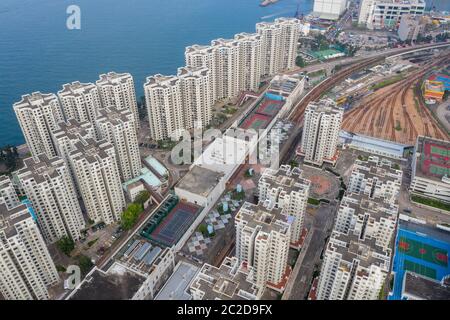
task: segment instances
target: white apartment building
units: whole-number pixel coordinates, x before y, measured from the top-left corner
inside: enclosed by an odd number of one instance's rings
[[[74,119],[79,122],[89,122],[95,125],[95,121],[98,115],[98,111],[102,108],[99,91],[96,85],[92,83],[81,83],[77,81],[72,83],[63,85],[63,89],[58,93],[63,111],[67,120]]]
[[[240,47],[238,41],[231,39],[224,39],[220,38],[212,41],[211,44],[214,54],[214,67],[216,70],[216,91],[215,89],[217,99],[224,99],[236,97],[240,93],[241,89],[239,81],[240,79],[240,73],[243,67],[240,60]]]
[[[344,13],[347,8],[347,0],[314,0],[313,13],[316,16],[318,16],[323,19],[332,20],[338,20],[340,16]]]
[[[82,140],[91,139],[95,139],[96,134],[92,123],[88,122],[83,122],[81,123],[74,119],[70,119],[66,122],[59,123],[59,129],[53,132],[53,139],[56,149],[58,155],[63,158],[66,163],[68,167],[74,184],[77,192],[80,197],[81,195],[78,184],[76,179],[72,162],[70,160],[69,154],[75,149],[75,145],[78,141]]]
[[[263,294],[264,290],[256,286],[252,281],[252,277],[247,268],[243,268],[240,264],[238,258],[234,257],[226,257],[219,268],[208,264],[204,264],[201,269],[192,280],[189,286],[189,290],[193,300],[259,300]]]
[[[347,193],[362,193],[367,195],[371,198],[381,198],[388,203],[395,203],[399,195],[402,179],[402,171],[395,168],[394,163],[389,160],[375,156],[370,156],[367,161],[357,159],[354,164],[349,179]]]
[[[301,25],[299,20],[294,18],[279,18],[272,22],[261,22],[255,25],[257,33],[261,35],[262,43],[261,49],[262,53],[261,75],[273,75],[283,70],[291,69],[295,67],[295,61],[297,54],[298,41],[300,36],[300,31]]]
[[[215,51],[212,46],[204,45],[194,45],[186,47],[185,52],[185,63],[187,67],[192,68],[207,68],[210,73],[210,89],[213,101],[216,101],[218,97],[216,90],[217,83],[220,82],[220,75],[216,67]]]
[[[320,300],[377,300],[381,289],[386,278],[389,272],[391,254],[390,249],[385,249],[376,245],[374,238],[365,238],[361,239],[359,235],[355,233],[346,234],[337,232],[333,232],[325,251],[321,271],[317,288],[317,298]]]
[[[120,176],[114,146],[104,140],[98,142],[91,139],[79,141],[75,143],[75,148],[69,155],[84,204],[86,208],[89,218],[96,222],[102,221],[107,224],[120,220],[121,214],[125,207],[125,198],[122,190]]]
[[[182,100],[184,119],[184,128],[187,129],[202,127],[209,125],[212,119],[212,107],[214,102],[211,87],[211,73],[208,68],[204,67],[195,68],[187,67],[178,68],[178,76],[181,81]]]
[[[239,60],[240,64],[239,77],[239,84],[240,90],[257,92],[260,86],[261,66],[261,48],[262,44],[261,35],[254,33],[253,34],[247,33],[240,33],[235,35],[234,39],[238,41],[240,57]]]
[[[99,92],[103,108],[104,107],[114,107],[118,109],[128,109],[134,114],[136,121],[136,129],[140,129],[140,123],[138,110],[135,90],[134,81],[132,75],[128,73],[122,73],[110,72],[106,74],[101,74],[96,82]]]
[[[184,128],[184,119],[181,83],[180,79],[175,76],[165,76],[158,74],[147,78],[147,81],[144,85],[145,94],[149,120],[150,134],[153,139],[158,141],[173,137],[177,138],[181,136],[179,130]]]
[[[426,4],[424,0],[361,0],[358,23],[365,26],[369,29],[397,29],[402,16],[408,14],[412,16],[419,16],[424,14]]]
[[[20,202],[12,182],[9,177],[4,175],[0,175],[0,204],[3,203],[7,206],[8,209],[12,209],[20,204]]]
[[[434,199],[448,203],[450,203],[450,169],[448,161],[445,156],[450,154],[450,141],[435,139],[430,137],[418,136],[415,146],[412,164],[412,170],[410,190],[413,194]]]
[[[282,209],[282,213],[287,216],[293,217],[293,221],[291,225],[291,237],[290,244],[292,248],[300,249],[302,232],[304,227],[304,220],[310,188],[310,181],[302,178],[302,173],[299,167],[292,168],[288,165],[282,165],[277,171],[269,168],[265,169],[258,183],[259,195],[259,201],[264,202],[268,201],[276,207]]]
[[[39,154],[44,153],[50,157],[56,156],[56,151],[51,137],[52,132],[58,128],[57,123],[64,120],[59,100],[55,94],[43,94],[39,92],[34,93],[21,96],[22,100],[14,104],[13,107],[27,144],[33,157],[37,157]]]
[[[398,212],[398,205],[394,203],[390,203],[384,202],[382,198],[371,198],[364,194],[347,194],[341,201],[336,218],[334,230],[343,233],[347,233],[351,230],[359,234],[364,233],[364,235],[375,239],[376,245],[384,248],[388,248],[392,240],[394,235]]]
[[[8,300],[27,300],[38,299],[40,300],[49,299],[47,288],[55,284],[59,281],[59,276],[38,227],[30,215],[26,206],[22,205],[9,209],[4,204],[0,204],[0,292],[3,297]]]
[[[133,113],[127,109],[118,110],[118,108],[111,107],[99,110],[99,116],[96,121],[96,126],[101,138],[106,140],[114,146],[116,153],[116,157],[122,181],[127,181],[140,175],[140,169],[142,168],[139,149],[135,119]]]
[[[65,236],[69,236],[75,241],[81,238],[81,230],[85,228],[85,223],[77,197],[76,191],[68,168],[63,159],[59,157],[49,158],[46,155],[42,154],[36,158],[29,158],[24,160],[25,167],[17,172],[21,184],[36,213],[38,224],[43,235],[48,243],[53,243]]]
[[[256,205],[246,202],[237,213],[235,218],[236,234],[236,256],[245,269],[248,268],[252,277],[251,281],[260,289],[265,288],[266,286],[283,293],[291,269],[288,265],[288,253],[289,249],[291,228],[290,221],[282,214],[280,209],[271,208],[265,204],[260,203]]]
[[[304,157],[305,162],[320,166],[325,162],[335,163],[337,159],[337,146],[339,137],[339,133],[343,117],[344,109],[337,106],[333,100],[329,99],[323,99],[316,103],[310,103],[307,107],[305,113],[305,117],[300,152]]]

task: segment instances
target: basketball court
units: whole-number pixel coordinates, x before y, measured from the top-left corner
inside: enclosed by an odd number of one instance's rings
[[[244,129],[253,129],[255,130],[264,129],[267,127],[271,120],[271,118],[265,115],[264,115],[256,113],[251,115],[247,118],[245,120],[240,127]]]
[[[421,170],[424,174],[437,177],[439,178],[445,175],[450,176],[450,148],[440,145],[432,142],[426,141],[424,143],[423,153],[420,159]]]
[[[273,117],[279,112],[282,107],[284,103],[284,101],[279,101],[265,98],[260,104],[257,109],[256,113],[264,115],[271,117]]]
[[[440,237],[441,233],[436,229],[430,227],[411,224],[406,224],[402,222],[399,228],[396,241],[394,261],[393,265],[394,279],[394,288],[393,296],[389,297],[390,300],[396,300],[401,299],[401,295],[404,275],[407,270],[429,278],[440,281],[444,277],[450,273],[450,268],[448,263],[450,248],[450,244],[449,237]]]

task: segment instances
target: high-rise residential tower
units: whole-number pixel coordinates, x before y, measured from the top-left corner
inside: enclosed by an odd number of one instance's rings
[[[36,157],[40,154],[45,153],[48,157],[52,157],[56,156],[56,151],[52,139],[52,132],[56,130],[60,121],[64,121],[63,115],[59,101],[56,95],[52,94],[43,94],[39,92],[34,93],[22,96],[22,100],[14,104],[13,107],[27,144],[32,156]]]
[[[106,140],[112,144],[116,151],[116,158],[118,162],[119,170],[121,175],[122,181],[127,181],[139,175],[142,167],[140,158],[135,119],[133,113],[130,111],[125,109],[119,110],[113,107],[100,110],[98,119],[95,121],[101,138]]]
[[[303,155],[306,162],[321,166],[324,162],[334,163],[337,158],[337,148],[339,133],[343,117],[344,109],[337,106],[333,100],[329,99],[323,99],[316,103],[310,103],[306,108],[300,152]]]
[[[55,284],[59,281],[59,276],[37,225],[30,215],[26,206],[21,205],[8,209],[5,204],[0,204],[0,292],[3,297],[8,300],[25,300],[40,299],[38,300],[50,299],[47,288]]]
[[[120,174],[118,167],[114,146],[105,140],[95,141],[91,139],[76,141],[74,150],[69,155],[84,204],[86,208],[89,218],[96,222],[102,221],[107,224],[109,224],[120,219],[122,211],[125,207],[125,200],[121,185]]]
[[[133,113],[136,120],[136,129],[140,129],[140,123],[135,90],[134,81],[132,75],[128,73],[123,73],[109,72],[109,73],[99,75],[100,79],[96,81],[103,107],[115,107],[118,109],[128,109]]]
[[[72,83],[63,85],[63,89],[58,93],[65,116],[66,120],[73,119],[79,122],[83,122],[87,121],[94,124],[99,111],[102,107],[98,87],[92,83],[81,83],[77,81]]]
[[[17,172],[21,184],[36,213],[38,224],[42,232],[44,237],[48,243],[53,243],[65,236],[69,236],[74,240],[80,239],[81,235],[81,230],[85,228],[85,223],[80,206],[78,201],[76,191],[68,167],[62,158],[58,157],[48,158],[46,155],[42,154],[36,158],[29,158],[24,160],[25,167]]]
[[[21,203],[20,202],[12,182],[9,177],[4,175],[0,175],[0,203],[4,203],[7,207],[9,209],[13,208],[19,205]]]

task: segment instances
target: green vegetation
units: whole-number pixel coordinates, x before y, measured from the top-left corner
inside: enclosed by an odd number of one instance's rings
[[[143,190],[137,195],[134,201],[134,203],[139,204],[143,206],[146,201],[150,198],[150,194],[147,190]]]
[[[412,195],[411,198],[412,201],[415,202],[429,206],[443,210],[448,211],[450,211],[450,204],[442,202],[438,200],[427,198],[415,195]]]
[[[215,236],[215,233],[214,232],[210,234],[209,233],[207,227],[207,225],[206,224],[202,224],[197,228],[198,232],[201,232],[204,237],[211,237]]]
[[[228,207],[228,211],[225,212],[223,208],[223,206],[224,205],[220,204],[217,206],[217,210],[221,216],[222,215],[229,213],[229,212],[230,211]]]
[[[391,78],[373,85],[371,87],[372,90],[377,90],[385,87],[395,83],[403,79],[403,75],[398,75],[396,76]]]
[[[301,68],[304,68],[306,65],[306,63],[302,56],[297,56],[295,63],[296,65],[297,66]]]
[[[80,270],[83,275],[85,275],[91,270],[94,265],[89,257],[88,257],[84,255],[80,255],[76,257],[76,259],[80,268]]]
[[[399,165],[395,163],[395,165],[394,163],[392,167],[397,170],[400,170],[400,165]]]
[[[60,265],[57,265],[55,266],[57,271],[60,272],[66,272],[66,268],[65,267]]]
[[[250,169],[247,169],[244,174],[244,177],[247,178],[247,179],[252,177],[254,175],[250,174]]]
[[[244,199],[245,197],[245,192],[242,190],[241,192],[237,192],[235,189],[232,194],[232,199],[235,200],[239,201]]]
[[[143,210],[143,206],[141,204],[137,203],[133,203],[129,205],[128,205],[127,209],[122,213],[121,221],[121,225],[124,230],[128,230],[132,228],[135,224],[140,214]]]
[[[368,161],[368,157],[367,156],[359,155],[358,156],[358,160],[364,161]]]
[[[308,200],[308,204],[315,205],[319,205],[320,203],[320,201],[314,198],[309,197]]]
[[[336,172],[332,169],[328,167],[326,167],[325,170],[330,172],[335,175],[335,176],[340,177],[340,174]]]
[[[339,192],[338,196],[335,198],[340,201],[341,201],[344,195],[345,191],[346,190],[340,189]]]
[[[292,168],[296,167],[300,166],[299,165],[298,161],[295,160],[291,160],[289,163],[289,164]]]
[[[62,251],[65,255],[70,256],[70,253],[74,250],[75,246],[75,244],[72,238],[67,236],[63,236],[61,239],[56,242],[57,247]]]
[[[400,122],[397,120],[396,121],[396,125],[394,129],[397,131],[401,131],[402,129]]]
[[[315,40],[312,44],[311,42],[311,50],[316,51],[320,51],[329,49],[329,43],[326,37],[322,34],[317,34],[319,35],[315,36]]]
[[[0,169],[0,174],[8,174],[12,172],[16,169],[17,165],[17,161],[19,157],[18,152],[16,147],[11,145],[7,145],[1,148],[0,149],[0,165],[3,165],[6,170],[2,173]]]
[[[165,140],[160,140],[157,142],[158,146],[159,149],[168,150],[170,150],[178,144],[178,141],[173,141],[169,139]]]
[[[226,114],[234,114],[237,110],[237,108],[230,107],[226,107],[224,111],[222,111]]]
[[[384,291],[385,285],[384,282],[381,288],[378,296],[378,300],[384,300]]]
[[[93,246],[99,239],[100,238],[96,238],[96,239],[89,241],[87,244],[89,248]]]
[[[308,73],[308,76],[311,78],[322,76],[326,76],[326,70],[322,69],[320,70],[319,70],[312,72]]]

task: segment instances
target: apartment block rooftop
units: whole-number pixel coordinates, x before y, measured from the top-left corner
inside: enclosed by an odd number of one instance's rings
[[[401,184],[402,178],[402,172],[397,164],[387,159],[376,156],[369,156],[367,160],[362,160],[356,159],[355,163],[353,166],[352,173],[356,172],[364,174],[365,179],[369,179],[373,180],[376,178],[381,181],[385,182],[390,181]]]
[[[262,294],[259,290],[249,279],[248,272],[241,268],[236,257],[226,257],[219,268],[208,264],[203,265],[200,271],[191,283],[190,288],[193,295],[205,300],[254,300],[259,299]]]
[[[272,232],[277,232],[283,234],[287,234],[289,230],[290,224],[293,222],[287,219],[291,219],[282,214],[281,209],[270,207],[268,203],[260,203],[256,205],[248,202],[245,202],[240,209],[236,215],[235,218],[236,223],[241,222],[245,222],[245,228],[256,229],[257,227],[261,233],[269,234]]]
[[[290,192],[294,191],[303,193],[308,191],[311,184],[309,180],[302,178],[302,170],[298,167],[292,167],[289,165],[281,165],[278,170],[267,168],[264,171],[260,179],[260,183],[264,183],[268,184],[270,188],[282,188],[284,192],[290,193]]]
[[[100,123],[108,122],[112,125],[115,126],[127,122],[131,119],[134,119],[133,113],[128,109],[120,109],[120,110],[114,107],[108,107],[110,108],[106,108],[98,110],[98,114],[97,121]]]
[[[49,105],[53,102],[59,103],[58,99],[56,95],[52,93],[48,94],[44,94],[38,91],[31,94],[22,95],[22,98],[20,102],[14,103],[14,108],[15,110],[26,109],[38,109],[43,106]]]
[[[100,160],[109,158],[110,152],[115,149],[110,143],[105,140],[96,141],[90,138],[85,140],[76,142],[75,145],[75,149],[69,154],[73,159],[77,161],[83,159],[90,163],[94,163]]]
[[[155,298],[155,300],[191,300],[192,296],[189,291],[189,286],[191,282],[197,274],[200,268],[190,263],[184,261],[180,261],[175,268],[174,271],[163,287]]]
[[[91,123],[87,121],[79,123],[76,119],[70,119],[65,122],[60,122],[58,125],[59,129],[53,132],[53,137],[57,140],[64,137],[72,141],[75,141],[81,139],[94,138],[95,134],[94,129]]]
[[[343,108],[337,106],[337,105],[333,100],[328,98],[329,99],[322,99],[317,102],[313,102],[308,104],[307,109],[307,111],[313,111],[317,113],[322,113],[332,115],[341,113],[345,112]]]
[[[22,204],[10,209],[7,208],[6,204],[0,202],[0,233],[4,232],[7,238],[11,237],[17,234],[17,231],[14,225],[26,219],[31,219],[29,212],[26,205]]]
[[[62,90],[58,91],[58,96],[63,97],[68,96],[79,97],[83,95],[83,93],[88,93],[92,91],[93,90],[97,90],[97,86],[95,84],[91,83],[80,83],[79,81],[75,81],[75,82],[64,84]]]
[[[37,183],[41,183],[46,181],[50,178],[57,178],[60,174],[59,170],[64,170],[66,165],[63,159],[59,157],[54,157],[50,159],[45,154],[41,154],[34,158],[28,158],[24,160],[24,167],[18,171],[18,175],[21,179],[25,180],[32,179]]]
[[[99,80],[95,81],[98,86],[109,85],[116,85],[122,83],[126,83],[129,79],[133,79],[132,78],[131,74],[127,73],[125,73],[107,72],[109,73],[99,75]]]
[[[373,265],[380,267],[383,271],[389,272],[391,252],[390,249],[384,249],[376,244],[376,239],[367,237],[361,239],[358,234],[351,232],[346,234],[335,231],[333,231],[326,249],[340,254],[344,262],[343,266],[345,266],[345,262],[351,264],[355,260],[359,260],[359,266],[365,268],[369,268]]]

